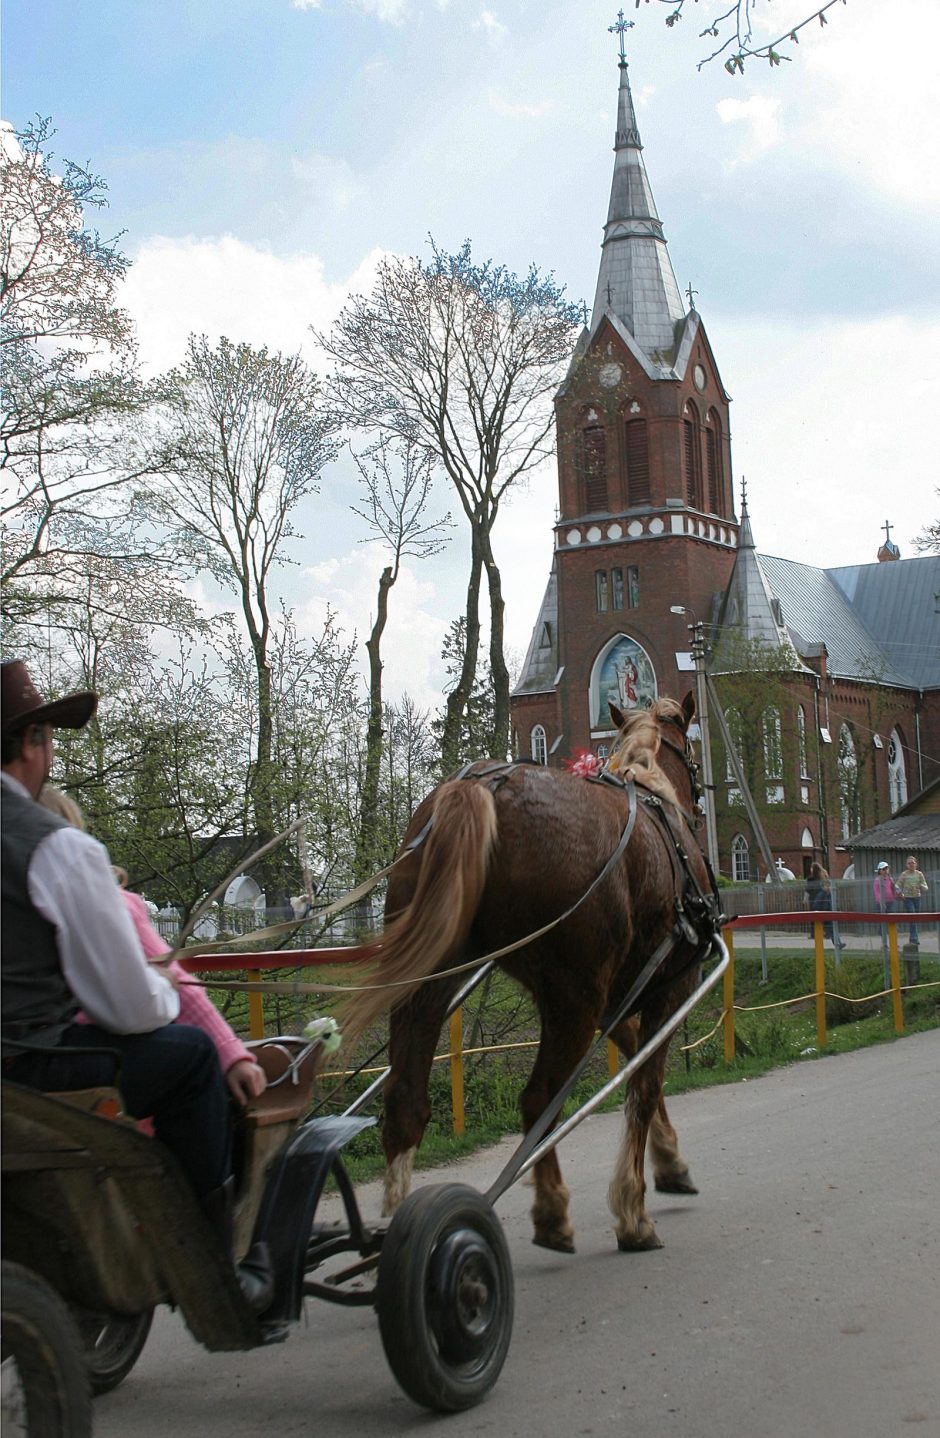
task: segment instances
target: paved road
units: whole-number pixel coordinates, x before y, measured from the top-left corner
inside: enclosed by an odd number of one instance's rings
[[[756,1432],[763,1438],[938,1438],[940,1428],[940,1031],[873,1049],[799,1065],[752,1081],[677,1098],[671,1107],[684,1151],[703,1192],[694,1200],[653,1195],[651,1207],[666,1246],[659,1252],[621,1256],[614,1248],[604,1196],[621,1122],[616,1115],[590,1119],[565,1143],[563,1154],[578,1232],[578,1255],[558,1257],[529,1244],[528,1189],[520,1185],[500,1201],[516,1277],[516,1324],[510,1353],[498,1385],[479,1408],[448,1418],[424,1415],[401,1394],[388,1372],[372,1313],[311,1304],[307,1323],[279,1348],[238,1355],[207,1355],[190,1340],[179,1320],[163,1312],[138,1366],[122,1388],[96,1402],[96,1438],[230,1438],[299,1435],[357,1438],[408,1433],[464,1435],[636,1435],[641,1438],[735,1438]],[[485,1188],[507,1145],[445,1174]],[[364,1206],[374,1212],[376,1189],[363,1189]]]

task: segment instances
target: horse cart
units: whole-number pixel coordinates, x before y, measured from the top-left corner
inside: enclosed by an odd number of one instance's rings
[[[393,1015],[390,1067],[343,1115],[305,1119],[322,1050],[316,1039],[270,1038],[254,1046],[269,1087],[244,1110],[236,1136],[235,1258],[240,1260],[256,1242],[268,1244],[274,1273],[274,1299],[259,1317],[243,1298],[232,1262],[169,1153],[122,1115],[118,1089],[51,1095],[4,1081],[2,1119],[4,1432],[11,1420],[40,1438],[79,1438],[90,1431],[90,1393],[112,1390],[130,1371],[146,1341],[156,1304],[177,1306],[196,1340],[212,1351],[243,1350],[281,1342],[301,1317],[306,1298],[375,1307],[385,1354],[400,1386],[416,1403],[441,1413],[469,1408],[489,1393],[510,1348],[514,1282],[506,1241],[493,1205],[512,1183],[535,1168],[537,1243],[573,1252],[572,1231],[560,1218],[556,1144],[632,1075],[637,1075],[622,1188],[634,1192],[617,1221],[618,1247],[658,1247],[652,1224],[644,1216],[642,1167],[648,1134],[658,1186],[693,1192],[662,1103],[662,1068],[667,1040],[729,963],[698,857],[689,858],[685,814],[695,796],[693,786],[673,807],[682,821],[649,814],[629,790],[611,832],[621,838],[575,903],[539,929],[528,915],[520,938],[481,958],[479,942],[469,963],[423,962],[425,975],[445,982],[412,985]],[[579,986],[597,1000],[577,1029],[586,1031],[576,1062],[567,1062],[563,1083],[554,1082],[559,1056],[552,1045],[551,1087],[529,1087],[542,1097],[534,1114],[523,1108],[526,1136],[486,1194],[453,1182],[397,1192],[390,1220],[372,1226],[363,1220],[341,1154],[346,1143],[375,1121],[360,1111],[388,1076],[384,1143],[389,1160],[417,1136],[399,1140],[409,1058],[430,1057],[443,1015],[461,1002],[496,961],[514,975],[517,956],[533,953],[541,975],[566,962],[565,932],[587,953],[574,919],[599,932],[592,905],[610,904],[609,890],[636,829],[644,884],[659,874],[663,920],[635,922],[626,890],[616,923],[637,936],[625,958],[612,940],[609,980]],[[567,1100],[592,1058],[610,1036],[628,1060],[578,1112],[563,1117]],[[326,1224],[316,1211],[331,1176],[342,1200],[343,1219]],[[681,760],[676,773],[695,786],[684,752],[664,738]],[[533,980],[543,1022],[543,1052],[548,1002]],[[486,933],[485,893],[480,889],[478,933]],[[387,927],[389,954],[405,931]],[[446,809],[436,819],[446,846]],[[548,784],[543,772],[518,784]],[[484,767],[470,777],[489,781],[493,771]],[[656,1113],[662,1120],[656,1170]],[[419,1093],[420,1132],[428,1115]],[[509,799],[513,774],[497,793]],[[480,783],[466,790],[482,804]],[[433,843],[424,864],[436,863]],[[575,1008],[566,998],[569,1028]]]

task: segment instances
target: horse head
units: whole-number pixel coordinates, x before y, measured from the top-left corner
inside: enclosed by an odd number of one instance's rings
[[[631,709],[625,713],[611,702],[610,709],[612,719],[618,730],[618,737],[606,766],[609,772],[624,778],[631,777],[684,810],[694,811],[701,796],[697,767],[687,733],[695,713],[695,697],[690,691],[682,702],[664,697],[653,700],[647,708]],[[681,762],[681,766],[669,760],[670,753]],[[689,791],[687,800],[682,792],[685,786]]]

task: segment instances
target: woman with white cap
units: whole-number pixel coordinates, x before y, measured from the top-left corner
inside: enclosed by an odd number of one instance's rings
[[[875,905],[881,913],[891,913],[895,912],[898,896],[898,892],[886,861],[880,861],[877,866],[873,885]]]

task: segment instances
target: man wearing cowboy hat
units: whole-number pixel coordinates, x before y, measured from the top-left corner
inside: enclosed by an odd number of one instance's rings
[[[114,1057],[82,1049],[116,1049],[121,1055],[117,1078],[128,1113],[136,1117],[153,1116],[155,1134],[175,1153],[197,1195],[203,1200],[225,1185],[231,1171],[230,1121],[223,1079],[213,1044],[202,1030],[173,1023],[179,1011],[179,995],[160,970],[148,964],[114,880],[106,849],[89,835],[67,825],[36,802],[52,768],[54,727],[81,728],[96,711],[97,695],[84,691],[47,703],[19,659],[0,664],[2,687],[0,789],[2,812],[2,1042],[4,1076],[31,1087],[63,1091],[115,1082]],[[73,1022],[80,1008],[91,1022]]]

